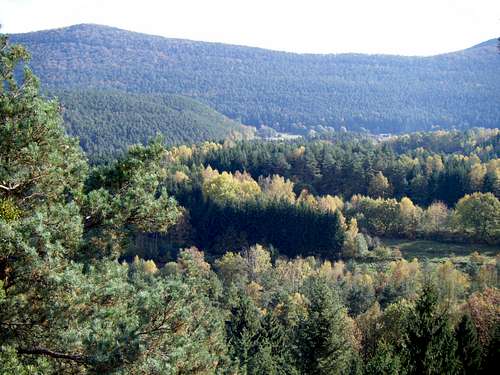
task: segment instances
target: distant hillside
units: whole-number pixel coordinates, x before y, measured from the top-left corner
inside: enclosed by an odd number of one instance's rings
[[[141,34],[104,26],[90,25],[78,25],[67,28],[13,35],[10,40],[25,44],[33,55],[32,66],[47,89],[114,89],[136,93],[167,93],[188,96],[207,104],[229,117],[250,125],[269,125],[278,130],[299,133],[307,131],[310,126],[323,125],[337,128],[344,126],[354,130],[364,127],[374,132],[396,132],[440,128],[496,127],[500,126],[500,56],[496,49],[496,41],[492,40],[462,51],[430,57],[410,57],[354,54],[322,55],[285,53],[247,47],[166,38]]]
[[[129,144],[144,143],[159,134],[163,135],[167,143],[172,144],[199,142],[205,140],[222,140],[232,133],[249,133],[249,129],[219,113],[209,107],[190,98],[172,95],[156,95],[134,94],[108,90],[104,91],[91,90],[79,91],[71,91],[60,91],[51,93],[59,98],[63,106],[63,114],[68,133],[79,137],[81,145],[91,158],[95,160],[122,152]]]

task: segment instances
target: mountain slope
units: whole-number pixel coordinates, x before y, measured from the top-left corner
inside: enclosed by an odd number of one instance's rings
[[[464,128],[472,126],[498,127],[500,122],[500,77],[498,73],[500,57],[496,50],[496,41],[490,41],[459,52],[429,57],[411,57],[351,54],[329,55],[298,54],[270,51],[256,48],[164,38],[136,33],[99,25],[77,25],[67,28],[13,35],[10,40],[25,44],[33,55],[32,66],[47,88],[110,88],[137,93],[173,93],[188,96],[204,102],[230,117],[251,125],[267,124],[281,131],[302,132],[312,125],[319,125],[357,129],[364,127],[374,132],[392,132],[455,127]]]
[[[221,140],[234,133],[249,133],[250,129],[230,119],[207,106],[192,99],[174,95],[156,95],[134,94],[109,90],[72,90],[66,91],[51,92],[62,102],[65,125],[70,135],[78,136],[82,147],[92,160],[97,160],[122,152],[129,144],[144,143],[161,133],[168,144],[192,143],[210,139],[215,140]]]

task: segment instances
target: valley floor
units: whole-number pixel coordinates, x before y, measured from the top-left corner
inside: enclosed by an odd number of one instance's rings
[[[402,239],[386,238],[382,240],[384,245],[392,247],[398,247],[401,251],[403,257],[408,260],[415,258],[422,260],[426,259],[432,261],[437,262],[441,261],[445,258],[453,257],[455,262],[463,262],[467,261],[471,254],[477,252],[483,256],[494,257],[500,254],[500,246],[495,246],[483,244],[473,244],[459,243],[441,242],[429,240],[414,240]]]

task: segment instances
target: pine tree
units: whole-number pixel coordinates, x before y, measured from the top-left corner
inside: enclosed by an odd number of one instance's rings
[[[299,353],[298,361],[303,373],[312,374],[340,374],[348,372],[352,355],[352,350],[347,330],[346,313],[338,298],[323,279],[316,277],[307,280],[304,292],[309,301],[308,318],[300,323],[297,346]]]
[[[427,284],[424,288],[420,297],[417,301],[414,310],[409,319],[411,323],[407,333],[405,359],[404,364],[410,374],[454,374],[458,373],[459,364],[456,355],[456,350],[457,344],[452,331],[450,325],[446,312],[441,311],[438,305],[438,300],[437,293],[432,285]]]
[[[38,81],[27,67],[21,82],[16,81],[16,66],[29,58],[23,47],[9,45],[5,37],[0,36],[0,201],[3,207],[0,216],[0,360],[13,373],[195,373],[214,373],[224,357],[223,328],[220,316],[204,290],[182,278],[166,277],[159,272],[145,272],[144,267],[132,267],[116,262],[131,232],[165,231],[175,222],[179,212],[178,204],[159,188],[159,181],[165,173],[163,166],[166,150],[157,142],[147,147],[135,147],[122,159],[107,167],[94,171],[90,179],[86,178],[88,167],[76,140],[65,135],[57,103],[45,100],[38,92]]]
[[[281,374],[278,363],[276,361],[273,355],[271,346],[269,342],[265,339],[260,339],[256,347],[255,354],[250,358],[247,371],[248,375],[258,375],[263,374],[276,375]]]
[[[480,343],[478,339],[476,329],[469,314],[465,314],[461,320],[456,330],[457,344],[457,355],[461,363],[462,374],[478,374],[481,364],[481,356],[482,356]]]
[[[232,305],[230,312],[230,317],[226,324],[227,339],[229,348],[229,354],[231,358],[237,365],[241,374],[246,374],[250,373],[251,361],[257,350],[257,344],[258,334],[260,330],[260,314],[252,300],[247,296],[241,290],[233,288]],[[266,357],[266,364],[270,363],[272,366],[272,360],[270,357],[269,348],[264,348],[260,355]]]
[[[282,323],[271,310],[265,316],[262,321],[261,329],[259,335],[257,352],[252,361],[252,374],[259,374],[298,374],[298,370],[295,366],[294,359],[292,353],[291,339],[293,336],[293,331],[289,327],[285,328]],[[287,329],[291,331],[287,333]]]
[[[395,351],[392,346],[380,340],[377,345],[376,351],[366,364],[364,373],[368,375],[387,375],[400,374],[404,373],[401,367],[401,361],[398,354]]]

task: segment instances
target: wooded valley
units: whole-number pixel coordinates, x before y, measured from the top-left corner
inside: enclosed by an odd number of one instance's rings
[[[313,133],[295,140],[252,139],[254,131],[193,100],[173,95],[160,96],[123,94],[118,91],[68,91],[62,97],[65,108],[48,96],[27,64],[30,58],[25,48],[0,35],[0,331],[0,374],[490,374],[494,373],[500,349],[500,175],[498,111],[481,99],[485,95],[493,102],[500,92],[487,87],[465,111],[486,113],[492,118],[481,117],[483,128],[421,132],[384,137],[342,129]],[[243,113],[210,92],[210,82],[198,81],[215,108],[246,123],[273,123],[276,129],[289,131],[304,115],[279,111],[275,105],[286,98],[276,95],[265,107],[251,98],[278,85],[278,80],[253,92],[247,88],[249,108],[264,108],[265,114]],[[211,50],[236,63],[241,54],[264,54],[261,50],[212,45]],[[399,113],[395,105],[379,121],[391,131],[398,126]],[[119,79],[102,80],[84,65],[74,69],[112,90]],[[381,56],[378,63],[406,71],[402,60]],[[187,50],[202,47],[171,40],[169,49]],[[322,69],[311,56],[297,57],[309,68]],[[268,64],[279,64],[293,56],[275,53]],[[178,74],[193,74],[194,67],[182,61]],[[58,85],[48,71],[42,77],[42,85]],[[127,112],[135,107],[150,114],[146,119]],[[107,110],[112,114],[106,129],[98,129]],[[339,67],[354,56],[331,57]],[[436,57],[440,65],[460,57]],[[411,253],[407,241],[425,247]],[[143,36],[133,34],[127,36],[143,44]],[[138,123],[134,133],[122,123]],[[228,87],[228,95],[238,98],[239,92]],[[413,120],[427,128],[419,115]],[[339,114],[325,113],[337,122]],[[106,30],[119,38],[120,31]],[[317,90],[325,90],[319,78]],[[168,84],[183,84],[173,78]]]

